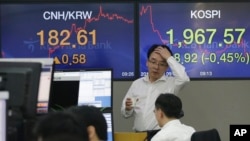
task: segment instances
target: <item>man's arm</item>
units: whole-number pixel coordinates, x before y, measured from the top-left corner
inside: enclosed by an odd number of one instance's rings
[[[185,67],[178,62],[177,63],[176,59],[172,56],[168,58],[167,61],[168,64],[173,73],[173,74],[175,81],[176,82],[174,82],[176,86],[175,91],[175,93],[178,93],[181,88],[183,88],[184,85],[190,81],[190,79],[185,70]]]
[[[122,102],[121,110],[121,114],[126,118],[131,117],[133,113],[133,109],[132,105],[133,105],[131,97],[132,97],[133,86],[133,82],[129,89],[124,98]]]
[[[176,60],[167,49],[162,47],[157,47],[155,51],[158,53],[165,59],[173,73],[173,75],[175,79],[175,85],[176,85],[175,89],[175,93],[178,93],[181,88],[187,83],[191,80],[190,79],[185,70],[185,67],[177,61]]]

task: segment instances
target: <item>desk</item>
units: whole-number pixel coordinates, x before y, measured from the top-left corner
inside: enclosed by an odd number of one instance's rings
[[[114,137],[115,140],[113,141],[144,141],[147,135],[147,133],[145,132],[140,133],[130,132],[115,132]]]

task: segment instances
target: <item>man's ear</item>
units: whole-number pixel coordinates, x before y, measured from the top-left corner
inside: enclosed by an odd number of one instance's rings
[[[87,127],[87,129],[88,135],[90,140],[94,138],[95,138],[96,134],[95,127],[91,125]]]
[[[162,119],[165,115],[164,112],[160,109],[159,108],[160,112],[160,116]]]

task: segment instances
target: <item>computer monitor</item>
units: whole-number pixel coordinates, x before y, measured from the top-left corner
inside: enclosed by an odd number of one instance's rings
[[[104,109],[102,112],[105,118],[107,123],[108,129],[107,128],[108,140],[106,141],[114,141],[114,127],[113,123],[114,123],[113,117],[113,113],[111,109],[113,108],[106,108],[108,109]]]
[[[33,62],[9,62],[1,61],[1,58],[0,61],[0,75],[3,79],[1,84],[4,90],[9,91],[10,94],[8,104],[8,110],[10,110],[13,112],[17,112],[8,116],[17,116],[14,114],[17,114],[22,117],[26,119],[33,118],[36,116],[36,108],[38,92],[40,78],[41,70],[41,63]]]
[[[0,90],[0,140],[2,141],[6,141],[6,136],[7,134],[6,129],[7,125],[6,127],[7,108],[7,104],[6,100],[7,101],[9,97],[9,92],[7,91],[1,91],[1,88]],[[1,79],[0,82],[1,84]]]
[[[65,108],[69,107],[73,105],[92,105],[98,107],[112,107],[112,69],[86,69],[82,70],[58,70],[54,72],[54,76],[52,84],[52,89],[50,100],[50,106],[52,109]]]
[[[37,114],[43,114],[48,112],[48,106],[50,91],[51,83],[53,76],[54,66],[54,62],[53,58],[3,58],[2,57],[1,62],[37,62],[41,63],[42,66],[40,79],[39,86],[38,96],[37,103]]]
[[[27,93],[28,95],[28,91],[26,87],[28,85],[29,77],[29,73],[31,70],[27,68],[6,68],[2,67],[4,68],[0,68],[0,76],[2,79],[1,84],[4,90],[10,91],[10,97],[9,102],[8,102],[11,108],[16,107],[21,107],[21,109],[24,108],[23,106],[25,102],[25,98]]]

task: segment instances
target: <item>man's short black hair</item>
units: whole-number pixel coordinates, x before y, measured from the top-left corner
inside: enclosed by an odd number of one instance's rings
[[[183,116],[182,105],[181,99],[177,96],[173,94],[169,93],[164,93],[166,94],[160,94],[157,99],[156,98],[155,105],[156,109],[161,109],[167,117],[174,118],[178,118],[178,119],[182,117]]]
[[[94,106],[83,105],[81,106],[70,107],[68,110],[68,112],[71,112],[77,116],[78,116],[79,119],[86,124],[87,127],[91,125],[95,127],[96,132],[99,138],[99,139],[103,140],[107,140],[107,125],[106,120],[104,116],[100,110],[100,109]]]
[[[86,141],[88,140],[88,136],[87,127],[84,123],[85,122],[80,122],[75,115],[72,114],[59,111],[57,112],[50,113],[39,118],[37,122],[34,127],[33,131],[34,137],[36,140],[41,137],[44,140],[48,140],[52,139],[61,138],[61,136],[66,136],[71,137],[75,139],[80,139],[84,141]]]

